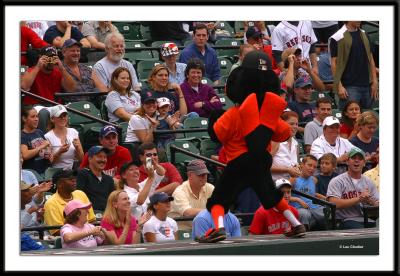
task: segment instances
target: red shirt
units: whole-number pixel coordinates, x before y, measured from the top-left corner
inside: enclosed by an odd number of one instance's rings
[[[112,177],[116,177],[119,178],[120,176],[119,172],[122,165],[125,163],[132,161],[131,153],[130,153],[128,149],[119,145],[117,145],[116,149],[114,154],[107,156],[107,162],[105,167],[103,171],[106,174]],[[80,166],[80,170],[88,166],[88,155],[86,152]]]
[[[29,92],[40,96],[53,101],[55,100],[54,94],[61,91],[61,87],[62,75],[58,68],[54,67],[53,71],[49,75],[40,70],[39,71],[33,83]],[[36,104],[41,102],[28,96],[24,96],[24,104]],[[30,67],[27,72],[31,72],[34,68]]]
[[[341,123],[340,126],[340,134],[347,134],[348,138],[353,130],[353,128],[344,123]]]
[[[171,183],[176,182],[180,183],[181,184],[183,180],[180,174],[176,168],[172,163],[166,162],[164,163],[160,163],[160,164],[166,171],[164,177],[159,185],[156,189],[162,188],[163,187]],[[142,164],[139,168],[140,173],[139,182],[143,181],[147,178],[147,174],[145,170],[143,165]]]
[[[263,50],[269,57],[271,59],[272,63],[272,69],[273,69],[275,73],[277,73],[276,69],[278,69],[278,73],[280,71],[274,58],[273,59],[272,50],[272,45],[264,45]]]
[[[41,39],[33,30],[26,26],[21,26],[21,40],[20,44],[21,48],[21,52],[26,52],[28,49],[30,43],[34,49],[38,49],[49,45],[49,44]],[[21,55],[21,65],[27,65],[27,56],[25,55]]]
[[[285,232],[290,230],[291,225],[289,221],[285,218],[283,214],[273,208],[266,210],[262,205],[256,212],[252,222],[249,229],[249,232],[256,235],[271,234],[282,234]],[[288,206],[296,218],[299,218],[298,212],[293,206]]]

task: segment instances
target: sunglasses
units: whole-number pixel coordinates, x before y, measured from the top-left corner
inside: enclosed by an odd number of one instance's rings
[[[146,153],[145,156],[147,157],[158,156],[158,154],[156,153]]]

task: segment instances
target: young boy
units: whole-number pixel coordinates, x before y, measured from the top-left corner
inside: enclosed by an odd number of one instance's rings
[[[167,97],[162,97],[157,99],[157,104],[158,108],[157,109],[158,113],[156,118],[159,122],[159,125],[157,126],[157,130],[173,130],[180,127],[179,118],[180,116],[179,111],[172,115],[169,114],[171,107],[170,101]],[[156,144],[158,148],[165,148],[166,144],[175,139],[174,134],[160,134],[162,135],[157,135]]]
[[[299,213],[300,221],[302,223],[311,230],[315,229],[326,230],[326,225],[325,218],[323,210],[324,207],[313,203],[310,199],[302,197],[295,195],[293,195],[290,200],[290,205],[298,209]],[[323,196],[316,193],[316,187],[317,179],[313,176],[316,169],[318,160],[313,155],[307,154],[303,159],[300,165],[301,175],[300,177],[290,179],[293,189],[310,195],[319,198]]]
[[[282,213],[281,213],[274,207],[267,210],[262,206],[256,211],[249,229],[249,233],[254,235],[275,234],[282,234],[291,230],[291,226],[289,222]],[[291,197],[291,191],[292,185],[288,180],[284,179],[279,179],[275,181],[276,188],[282,191],[284,195],[283,197],[288,203]],[[288,206],[296,218],[298,219],[299,217],[298,211],[294,207]]]
[[[316,178],[317,178],[316,193],[317,197],[326,200],[326,195],[328,187],[330,180],[338,175],[335,171],[335,170],[337,163],[337,159],[335,155],[331,153],[327,153],[323,155],[322,155],[320,159],[319,158],[320,170],[320,174],[318,174]]]

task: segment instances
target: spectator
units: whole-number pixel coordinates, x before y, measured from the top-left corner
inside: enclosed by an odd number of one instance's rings
[[[212,87],[206,84],[201,83],[202,78],[205,72],[205,67],[202,61],[198,58],[194,58],[187,61],[187,66],[185,70],[185,82],[180,85],[181,89],[183,93],[187,106],[188,112],[196,112],[199,116],[204,117],[209,117],[210,112],[214,110],[222,110],[222,104],[219,98]]]
[[[187,115],[187,108],[183,93],[179,84],[175,83],[169,83],[169,72],[166,66],[161,64],[154,66],[148,77],[148,82],[152,89],[153,90],[146,90],[142,92],[142,95],[148,93],[152,93],[156,98],[165,97],[169,99],[171,103],[171,115],[178,111],[179,111],[181,116]]]
[[[153,162],[152,167],[148,168],[146,166],[146,172],[148,176],[146,179],[139,183],[139,164],[135,162],[130,162],[124,164],[121,168],[121,178],[118,184],[118,188],[126,191],[127,195],[128,194],[131,206],[132,215],[139,219],[147,210],[147,205],[149,202],[149,198],[154,192],[156,188],[164,177],[165,171],[158,163]]]
[[[304,124],[312,121],[316,112],[315,103],[311,103],[311,96],[313,87],[312,85],[311,78],[307,75],[303,75],[296,80],[294,84],[294,90],[295,100],[289,102],[288,106],[290,110],[295,111],[299,116],[299,122]],[[298,131],[302,133],[304,132],[304,127],[298,127]]]
[[[76,27],[71,25],[70,21],[56,21],[56,25],[50,26],[46,31],[44,35],[43,40],[57,48],[61,48],[65,41],[72,38],[81,43],[83,47],[87,48],[91,47],[90,43],[83,35],[80,30]]]
[[[146,158],[152,157],[152,163],[160,164],[165,170],[165,175],[161,182],[156,189],[156,192],[164,192],[171,196],[174,191],[182,182],[182,178],[177,169],[172,163],[168,162],[159,163],[159,158],[157,149],[155,143],[144,143],[138,147],[138,152],[141,165],[139,168],[140,174],[139,182],[143,181],[148,176],[145,167]]]
[[[328,187],[327,196],[328,201],[336,204],[336,218],[342,220],[341,229],[349,229],[364,228],[362,206],[379,206],[379,193],[371,180],[362,174],[362,170],[365,164],[365,153],[360,149],[354,146],[349,153],[348,166],[347,172],[339,175],[331,180]],[[375,222],[368,218],[368,227],[375,227]]]
[[[142,22],[140,23],[146,26],[149,26],[152,41],[171,41],[177,45],[182,46],[186,40],[190,39],[189,33],[185,30],[184,30],[182,22],[176,21],[154,21],[150,22]]]
[[[286,141],[281,143],[271,141],[271,154],[273,158],[273,161],[271,169],[271,174],[274,181],[281,178],[289,179],[291,177],[296,177],[300,176],[300,172],[298,164],[299,154],[298,143],[295,138],[298,126],[298,116],[296,112],[290,111],[285,111],[280,117],[289,124],[291,128],[291,134],[290,138]]]
[[[323,155],[322,155],[320,159],[319,158],[320,172],[316,177],[317,178],[316,193],[317,193],[323,196],[322,199],[326,200],[326,195],[329,183],[332,179],[338,175],[335,171],[337,163],[337,159],[336,156],[332,153],[327,153]]]
[[[365,172],[364,175],[370,179],[374,184],[379,192],[380,181],[378,180],[380,179],[379,174],[379,148],[377,148],[375,157],[376,159],[377,165],[373,168]]]
[[[194,238],[205,235],[206,231],[215,227],[211,214],[206,208],[197,214],[193,220],[192,225],[192,237]],[[240,237],[241,235],[240,223],[238,219],[235,215],[228,211],[223,217],[225,230],[228,237]]]
[[[70,200],[66,205],[64,211],[65,223],[60,231],[60,235],[62,239],[62,248],[88,248],[95,247],[102,244],[105,238],[104,234],[101,230],[101,226],[95,226],[87,222],[87,216],[91,207],[92,206],[90,202],[85,204],[78,200]]]
[[[114,189],[114,182],[112,176],[106,175],[103,171],[107,162],[108,149],[104,147],[100,146],[92,146],[88,151],[88,167],[83,169],[78,172],[77,179],[77,189],[81,190],[86,193],[88,197],[92,203],[94,210],[104,211],[107,203],[107,199],[109,195]]]
[[[119,245],[122,244],[131,244],[140,243],[141,236],[141,232],[143,229],[143,224],[150,218],[151,214],[147,213],[143,216],[141,218],[137,224],[135,217],[131,215],[131,209],[128,194],[123,190],[115,190],[108,197],[107,204],[101,223],[102,231],[105,235],[107,244]]]
[[[315,116],[313,120],[307,123],[304,129],[304,149],[305,153],[310,153],[311,146],[314,140],[318,138],[323,133],[323,129],[322,124],[325,118],[332,115],[332,104],[330,98],[319,98],[316,102],[316,112]]]
[[[171,104],[169,99],[165,97],[157,98],[157,114],[156,118],[158,123],[156,130],[174,130],[178,128],[183,128],[182,124],[179,122],[180,120],[179,112],[174,113],[173,115],[169,115],[171,108]],[[175,135],[171,133],[172,134],[158,134],[155,138],[156,143],[158,148],[165,149],[168,143],[175,140]]]
[[[144,241],[148,243],[149,242],[161,243],[169,241],[173,241],[178,239],[178,233],[177,235],[178,227],[176,221],[169,217],[167,215],[171,208],[171,203],[169,203],[175,199],[171,196],[169,196],[165,193],[154,193],[150,198],[150,203],[147,208],[152,212],[151,218],[144,224],[143,229],[143,233]]]
[[[118,134],[117,130],[114,126],[110,125],[106,125],[100,130],[99,137],[99,142],[102,147],[106,148],[109,152],[107,156],[107,162],[103,171],[106,174],[114,178],[114,182],[117,182],[119,180],[120,176],[119,170],[124,163],[132,161],[132,157],[130,151],[124,147],[120,146],[118,143]],[[80,170],[88,166],[88,153],[86,153],[80,166]]]
[[[92,68],[78,62],[81,58],[81,50],[82,44],[73,39],[69,39],[64,42],[62,49],[63,58],[63,65],[66,70],[75,82],[77,87],[75,92],[98,92],[101,85],[100,81],[97,77],[92,74]],[[70,101],[81,101],[85,100],[90,101],[95,100],[94,97],[86,96],[75,96],[66,98]]]
[[[110,22],[112,21],[90,21],[83,23],[82,29],[81,31],[83,35],[90,43],[92,48],[104,50],[105,48],[105,37],[110,33],[114,32],[118,32],[118,29]]]
[[[275,27],[274,25],[270,25],[266,26],[264,21],[253,21],[255,22],[244,21],[244,29],[246,32],[249,28],[254,26],[255,29],[263,34],[262,38],[263,40],[263,44],[266,45],[271,45],[271,37],[273,30]],[[247,42],[247,39],[245,35],[244,37],[244,44],[248,43]]]
[[[49,26],[47,22],[48,21],[25,21],[26,26],[33,30],[42,40],[45,33]],[[40,47],[33,47],[36,48],[42,48]]]
[[[342,122],[340,126],[340,136],[349,140],[351,140],[357,134],[359,130],[359,126],[356,124],[357,118],[361,113],[359,103],[356,101],[352,100],[347,102],[344,106],[342,110]]]
[[[356,124],[359,130],[355,136],[349,140],[353,145],[363,150],[366,154],[365,158],[366,162],[365,169],[366,170],[372,169],[378,162],[377,157],[378,159],[379,138],[374,136],[377,129],[379,121],[377,116],[374,111],[365,111],[357,117],[355,125]]]
[[[105,48],[106,56],[97,62],[93,67],[93,78],[97,77],[102,84],[99,88],[99,90],[104,92],[109,90],[111,83],[112,78],[111,77],[116,68],[121,67],[127,68],[130,72],[132,85],[132,89],[136,91],[140,90],[140,88],[137,77],[136,72],[132,64],[128,61],[123,58],[125,54],[125,40],[122,34],[116,32],[112,32],[107,35],[104,42]]]
[[[282,52],[288,48],[296,47],[302,49],[302,54],[304,59],[310,60],[312,68],[317,76],[318,74],[318,70],[317,57],[314,44],[318,41],[313,30],[311,21],[281,21],[274,29],[271,38],[273,55],[281,71],[283,70],[283,62],[281,59]]]
[[[32,93],[53,101],[55,100],[54,94],[61,91],[62,87],[65,91],[74,92],[77,87],[76,83],[63,65],[58,56],[57,50],[54,47],[50,46],[49,47],[45,47],[40,50],[39,59],[36,66],[29,68],[21,78],[21,88]],[[34,104],[40,101],[30,97],[24,97],[24,104]]]
[[[132,90],[132,78],[130,73],[128,69],[123,67],[118,67],[112,74],[111,78],[111,82],[110,91],[107,95],[105,102],[107,108],[109,121],[113,123],[128,122],[132,116],[139,108],[141,104],[140,101],[140,96],[137,92]]]
[[[291,227],[290,223],[281,212],[280,212],[274,207],[270,209],[265,209],[262,205],[255,213],[249,229],[249,233],[253,235],[281,234],[283,234],[290,231]],[[283,198],[289,203],[291,197],[291,193],[292,185],[288,180],[284,179],[279,179],[275,181],[276,185],[276,188],[280,190],[283,194]],[[289,208],[295,217],[299,220],[299,215],[297,209],[289,205]]]
[[[169,83],[176,83],[180,85],[185,79],[185,72],[186,64],[184,63],[176,62],[177,58],[179,54],[179,50],[177,46],[173,43],[165,43],[161,45],[161,56],[163,61],[164,59],[165,63],[164,64],[168,70],[169,74]]]
[[[79,133],[73,128],[68,128],[68,113],[66,109],[63,105],[58,105],[50,108],[50,116],[51,120],[50,127],[50,131],[45,134],[45,139],[50,142],[53,157],[52,164],[52,168],[73,169],[75,161],[81,162],[83,158],[84,154],[83,149],[81,143],[79,139]]]
[[[63,225],[64,221],[63,212],[65,207],[68,202],[74,199],[78,199],[83,203],[90,203],[88,198],[84,192],[76,189],[76,178],[75,173],[71,170],[61,170],[56,172],[55,172],[52,178],[52,182],[56,185],[57,189],[55,193],[51,197],[46,200],[44,207],[45,210],[44,215],[44,221],[46,225],[50,226],[54,226]],[[94,212],[91,207],[88,214],[88,221],[91,223],[95,221],[96,219]],[[59,235],[59,230],[49,230],[52,235]]]
[[[21,65],[28,65],[28,51],[30,44],[32,48],[37,49],[48,46],[48,43],[42,40],[41,37],[36,34],[32,29],[27,26],[22,22],[21,21],[20,34],[21,35],[20,50],[21,52],[25,52],[25,56],[23,53],[21,56]]]
[[[274,71],[276,73],[280,71],[275,60],[275,59],[272,54],[272,46],[270,45],[264,45],[263,40],[264,35],[263,34],[260,30],[253,26],[252,26],[247,29],[247,30],[245,34],[246,40],[247,38],[247,43],[251,45],[257,50],[259,50],[265,52],[271,60],[272,64],[272,68]]]
[[[284,64],[284,71],[281,71],[280,78],[283,83],[289,90],[289,92],[292,92],[294,85],[295,81],[302,77],[306,76],[311,78],[312,85],[316,90],[323,91],[325,88],[324,84],[319,77],[311,68],[309,61],[302,58],[302,49],[293,47],[285,50],[282,54],[282,60]]]
[[[239,56],[238,61],[234,64],[233,64],[231,68],[230,73],[236,68],[240,66],[246,54],[256,49],[255,48],[253,45],[249,44],[244,44],[239,47]]]
[[[22,112],[21,116],[22,120],[21,142],[20,149],[22,156],[23,160],[22,169],[30,169],[34,170],[38,173],[43,176],[45,171],[50,165],[53,158],[51,151],[50,143],[46,139],[43,132],[39,129],[37,129],[38,123],[38,114],[36,110],[31,106],[25,106],[22,108]]]
[[[134,159],[136,155],[137,148],[141,143],[154,141],[154,136],[153,132],[156,128],[159,122],[156,120],[157,104],[156,98],[154,94],[150,91],[141,94],[141,103],[142,105],[131,118],[129,121],[126,136],[125,142],[133,143],[134,149]]]
[[[336,157],[338,166],[336,170],[337,173],[342,173],[345,169],[345,164],[348,159],[348,153],[354,146],[346,139],[339,137],[339,126],[340,122],[335,116],[329,116],[324,119],[323,124],[323,134],[316,139],[312,144],[310,151],[310,154],[314,156],[318,159],[325,153],[333,153]]]
[[[40,203],[39,201],[37,204],[33,198],[36,189],[33,184],[29,184],[22,180],[20,182],[21,199],[20,204],[20,218],[21,228],[40,226],[42,218],[43,212],[43,208],[39,207],[43,204],[43,192]]]
[[[334,34],[329,39],[329,49],[331,56],[331,61],[332,73],[334,77],[334,84],[333,89],[338,94],[339,100],[339,107],[343,108],[347,100],[355,100],[359,102],[362,109],[369,109],[374,101],[378,100],[378,84],[375,64],[366,32],[360,29],[361,21],[346,21],[344,25]]]
[[[207,182],[207,177],[209,172],[204,161],[196,159],[189,162],[187,166],[187,170],[188,180],[183,182],[180,186],[176,188],[172,195],[175,199],[172,204],[170,213],[172,217],[178,217],[183,216],[188,217],[192,217],[196,216],[199,212],[206,208],[207,199],[210,197],[214,189],[213,185]],[[181,223],[182,227],[187,227],[187,224]]]
[[[296,195],[291,197],[291,205],[299,210],[299,215],[301,223],[305,225],[307,229],[314,230],[325,230],[327,227],[323,210],[324,207],[313,203],[310,199]],[[325,199],[325,197],[317,193],[316,192],[316,187],[317,179],[313,176],[317,167],[318,159],[311,155],[306,155],[302,160],[300,168],[301,174],[299,177],[291,178],[290,181],[294,189],[301,192],[321,199]]]
[[[198,58],[202,60],[205,65],[205,77],[206,77],[212,80],[214,85],[218,85],[221,77],[219,63],[217,57],[216,51],[207,44],[208,38],[208,30],[206,24],[199,24],[194,27],[193,33],[193,43],[189,44],[181,53],[179,60],[179,62],[186,63],[192,58]]]

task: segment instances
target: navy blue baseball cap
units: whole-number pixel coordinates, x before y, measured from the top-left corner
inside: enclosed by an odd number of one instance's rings
[[[110,125],[108,125],[104,126],[100,131],[100,134],[99,134],[102,139],[104,137],[111,133],[114,133],[118,135],[118,131],[117,130],[114,126]]]
[[[170,196],[168,196],[168,194],[164,192],[159,192],[161,193],[156,193],[151,196],[150,195],[149,201],[150,199],[150,204],[153,205],[160,202],[164,202],[173,201],[174,199],[174,197]]]
[[[294,88],[302,88],[309,85],[310,86],[312,86],[312,81],[309,75],[308,74],[304,74],[297,79],[294,84]]]
[[[157,98],[152,91],[148,90],[149,91],[146,91],[142,93],[141,94],[141,102],[142,104],[147,103],[151,101],[156,102]]]
[[[62,47],[63,49],[66,48],[70,47],[74,45],[79,45],[77,46],[82,47],[82,44],[74,39],[70,38],[72,39],[69,39],[65,40],[65,41]]]
[[[250,26],[246,32],[246,39],[255,38],[259,38],[263,36],[263,35],[258,29],[253,26],[251,26],[251,28]]]
[[[41,48],[39,54],[41,55],[45,55],[50,57],[53,56],[57,56],[58,54],[57,49],[55,47],[51,46],[48,46]]]
[[[102,151],[108,155],[110,151],[106,148],[101,146],[92,146],[88,151],[88,156],[91,157],[97,154]]]

